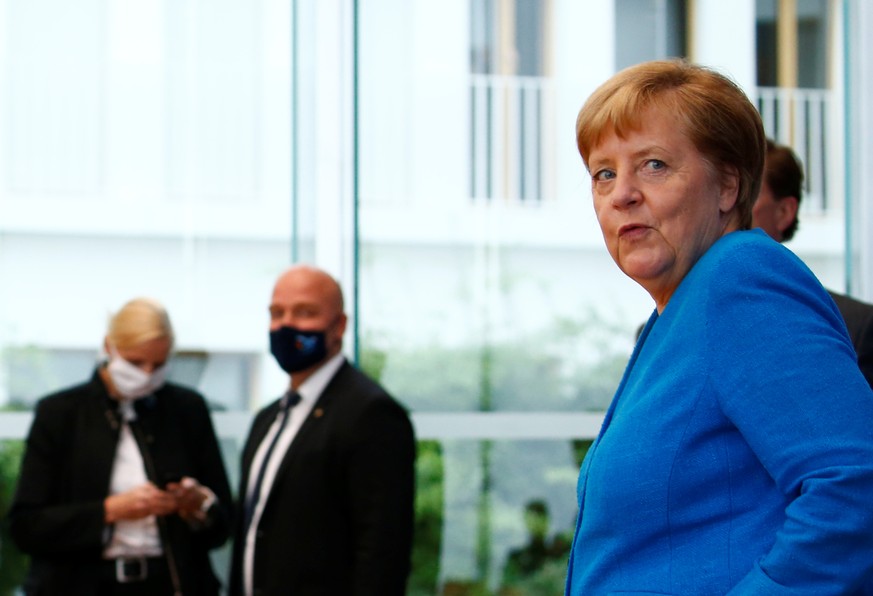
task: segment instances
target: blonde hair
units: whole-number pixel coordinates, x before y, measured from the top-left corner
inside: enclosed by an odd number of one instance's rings
[[[576,125],[577,146],[587,168],[590,153],[610,132],[622,137],[629,131],[638,130],[645,125],[644,117],[648,108],[655,108],[664,115],[674,117],[684,133],[709,163],[723,175],[735,169],[738,175],[738,193],[736,206],[740,227],[746,229],[751,226],[752,207],[759,193],[764,163],[766,138],[759,113],[739,86],[725,76],[705,67],[676,59],[646,62],[624,69],[602,84],[587,100],[578,115]]]
[[[127,301],[115,315],[111,317],[108,325],[107,338],[115,348],[131,348],[148,341],[160,338],[168,338],[172,346],[174,339],[173,331],[167,311],[159,302],[150,298],[140,297]]]

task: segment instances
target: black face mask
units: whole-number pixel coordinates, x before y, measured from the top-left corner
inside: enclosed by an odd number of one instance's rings
[[[303,331],[293,327],[284,326],[270,332],[270,342],[271,352],[282,369],[290,374],[304,370],[324,360],[327,355],[326,336],[326,331]]]

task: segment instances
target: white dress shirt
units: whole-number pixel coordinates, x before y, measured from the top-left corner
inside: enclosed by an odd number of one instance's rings
[[[136,415],[132,401],[121,401],[120,408],[122,422],[110,480],[110,495],[122,493],[148,482],[143,459],[128,422],[135,419]],[[159,556],[163,554],[156,517],[152,515],[136,520],[119,520],[115,522],[110,541],[104,550],[103,557],[108,559],[120,557]]]

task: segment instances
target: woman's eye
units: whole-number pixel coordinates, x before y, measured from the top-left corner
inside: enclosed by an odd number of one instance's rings
[[[599,170],[592,176],[595,181],[604,181],[613,179],[615,177],[615,173],[610,170]]]
[[[666,165],[663,161],[656,159],[652,159],[647,162],[648,167],[653,170],[660,170],[666,167]]]

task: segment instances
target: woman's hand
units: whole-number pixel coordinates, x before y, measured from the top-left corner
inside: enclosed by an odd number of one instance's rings
[[[208,501],[214,500],[214,496],[210,490],[199,483],[196,479],[187,476],[176,482],[167,484],[167,491],[173,495],[177,504],[177,513],[184,519],[188,521],[192,520],[203,521],[206,515],[204,504]]]
[[[170,491],[160,490],[151,481],[124,492],[109,496],[104,499],[104,518],[107,523],[113,523],[120,520],[137,520],[151,515],[162,516],[172,514],[178,510],[178,504],[175,495]]]

